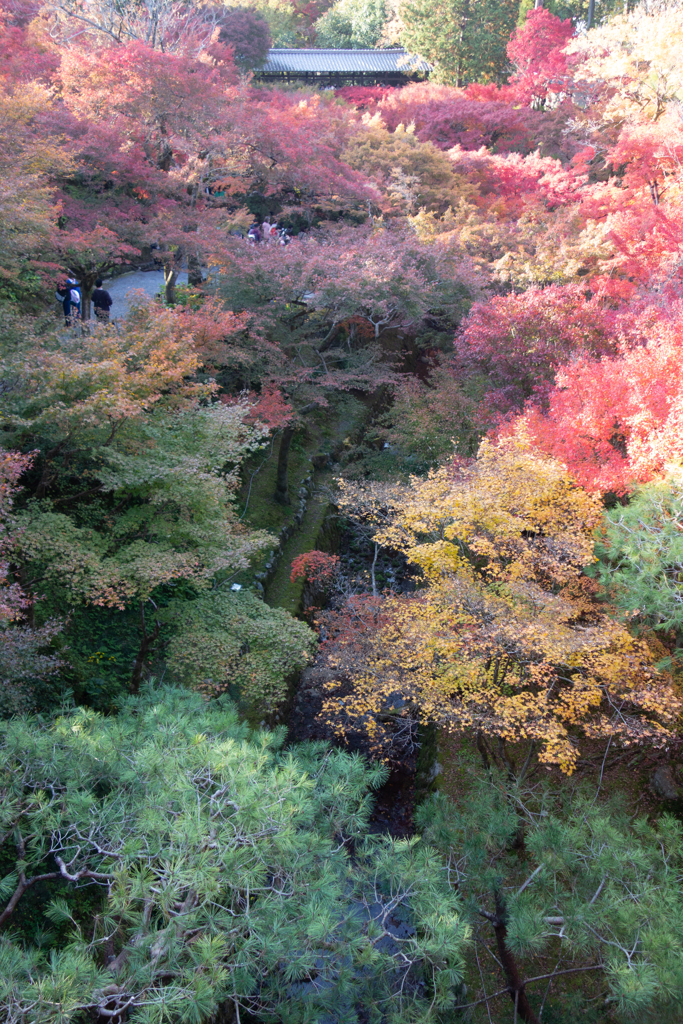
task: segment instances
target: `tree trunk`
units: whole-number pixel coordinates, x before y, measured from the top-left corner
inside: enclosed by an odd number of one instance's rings
[[[484,767],[486,771],[490,771],[490,767],[491,769],[489,754],[482,732],[480,730],[476,735],[476,742],[477,748],[481,756]]]
[[[159,635],[160,630],[160,626],[159,622],[155,620],[155,627],[151,634],[147,632],[144,608],[144,603],[140,602],[140,617],[142,637],[139,649],[133,667],[130,685],[130,691],[133,695],[139,693],[140,684],[145,661],[150,649],[155,642]]]
[[[586,26],[589,30],[593,22],[594,16],[595,0],[589,0],[587,19]]]
[[[203,282],[201,267],[199,259],[195,254],[188,257],[188,284],[193,287],[200,287]]]
[[[165,300],[168,305],[174,305],[176,300],[176,294],[175,289],[179,271],[174,267],[165,263],[164,270],[165,292]]]
[[[378,557],[379,547],[378,543],[374,542],[374,556],[371,568],[372,597],[377,597],[376,577],[375,573],[375,569]]]
[[[173,159],[173,151],[169,141],[165,138],[161,138],[158,143],[157,158],[157,168],[167,174],[170,170]]]
[[[175,291],[177,279],[182,268],[183,261],[185,256],[185,250],[183,246],[179,246],[173,250],[164,249],[160,254],[164,273],[165,293],[165,300],[167,304],[174,305],[176,301],[176,293]]]
[[[279,503],[285,505],[290,504],[290,500],[288,486],[288,465],[290,448],[296,429],[296,424],[292,424],[285,427],[283,431],[279,449],[277,469],[276,488],[274,496],[274,500]]]
[[[541,1024],[530,1005],[527,998],[524,985],[515,958],[507,946],[506,941],[506,911],[501,896],[496,892],[495,896],[496,916],[494,927],[500,962],[508,985],[511,999],[516,1008],[517,1015],[528,1024]]]

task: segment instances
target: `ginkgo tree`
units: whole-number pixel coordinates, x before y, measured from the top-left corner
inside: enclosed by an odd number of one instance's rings
[[[376,541],[403,553],[420,574],[421,583],[416,595],[387,598],[382,614],[385,623],[370,636],[364,663],[355,666],[354,692],[344,698],[331,683],[325,712],[339,734],[351,723],[371,720],[401,698],[404,708],[454,731],[466,731],[475,737],[485,762],[500,757],[513,775],[516,769],[505,745],[526,741],[529,757],[535,749],[540,762],[573,772],[581,755],[580,738],[662,746],[670,741],[682,705],[669,679],[655,669],[656,657],[643,638],[635,638],[596,604],[583,568],[593,561],[593,532],[600,520],[600,502],[573,483],[561,464],[538,455],[521,441],[484,442],[471,465],[455,463],[411,481],[408,487],[342,484],[339,501],[346,514],[377,521]]]

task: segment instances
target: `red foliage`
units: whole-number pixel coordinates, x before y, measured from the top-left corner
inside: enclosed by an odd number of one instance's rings
[[[227,128],[229,116],[225,99],[225,88],[236,80],[235,64],[213,64],[155,50],[141,43],[132,43],[91,52],[65,51],[62,57],[61,72],[65,101],[75,114],[95,122],[115,127],[123,136],[143,146],[148,159],[161,169],[169,171],[173,157],[186,153],[192,142],[202,140],[221,127]]]
[[[272,387],[266,386],[260,395],[250,395],[253,403],[245,420],[248,423],[260,422],[273,431],[278,430],[291,423],[295,415],[294,409],[286,400],[281,392]],[[227,395],[221,395],[219,400],[228,405],[236,404],[240,399]]]
[[[613,246],[613,254],[608,262],[603,260],[602,279],[591,281],[591,288],[600,288],[607,294],[624,297],[637,291],[656,290],[675,298],[683,293],[683,200],[681,168],[683,160],[683,125],[675,111],[670,111],[657,122],[634,120],[624,125],[614,145],[608,149],[606,156],[611,166],[619,169],[619,177],[593,186],[583,199],[581,210],[583,216],[604,224],[608,229],[608,238]]]
[[[216,185],[234,191],[249,190],[249,182],[258,181],[265,195],[284,194],[298,199],[312,194],[318,197],[341,197],[342,201],[352,199],[377,200],[377,193],[361,173],[353,171],[340,157],[351,135],[358,130],[357,119],[352,109],[330,101],[330,97],[317,94],[303,98],[298,93],[287,93],[260,88],[249,88],[237,92],[230,107],[231,127],[233,134],[241,139],[248,164],[246,181],[231,176],[224,181],[217,177]],[[229,136],[230,147],[235,145],[235,137]]]
[[[669,111],[657,121],[646,120],[627,123],[621,130],[615,145],[609,150],[609,159],[612,166],[623,168],[622,183],[626,188],[636,189],[645,187],[652,201],[660,202],[665,199],[667,190],[673,185],[683,163],[683,124],[677,111]]]
[[[571,285],[529,290],[519,295],[494,296],[487,302],[474,305],[456,342],[456,354],[466,372],[485,375],[492,388],[485,398],[489,414],[507,415],[511,410],[520,409],[532,395],[540,403],[552,386],[555,370],[570,359],[585,355],[589,357],[614,352],[616,348],[615,327],[616,313],[595,298],[587,300],[580,286]]]
[[[557,94],[566,91],[571,76],[568,57],[562,52],[575,31],[570,19],[562,20],[541,6],[528,12],[526,24],[516,30],[507,47],[507,53],[516,70],[510,81],[518,101],[528,104],[545,100],[549,92]]]
[[[519,110],[502,101],[472,99],[463,90],[430,82],[411,84],[393,92],[378,104],[378,109],[387,128],[393,132],[399,124],[414,124],[417,138],[421,141],[430,141],[444,151],[458,145],[467,150],[477,150],[484,146],[500,152],[518,151],[527,152],[535,148],[534,134],[542,115],[526,110]]]
[[[220,32],[218,38],[219,43],[230,46],[233,50],[235,63],[243,71],[253,70],[263,64],[272,45],[272,39],[267,21],[253,10],[247,7],[226,7],[220,19]]]
[[[336,90],[336,96],[344,99],[349,105],[353,106],[360,111],[369,111],[373,114],[379,103],[395,91],[394,87],[378,86],[346,86]]]
[[[481,199],[477,204],[486,209],[494,208],[498,217],[515,217],[520,215],[526,206],[542,204],[545,208],[550,209],[576,202],[582,196],[580,191],[586,180],[584,165],[579,162],[576,166],[564,167],[558,160],[533,153],[526,156],[515,154],[497,155],[484,148],[471,153],[458,146],[449,152],[455,171],[477,185]]]
[[[295,411],[292,405],[288,403],[281,392],[272,387],[265,386],[253,407],[253,414],[255,419],[263,423],[272,430],[281,429],[292,422],[295,416]]]
[[[296,557],[291,564],[290,582],[302,580],[320,590],[324,591],[332,585],[337,574],[340,560],[338,556],[329,554],[316,550],[312,550]]]
[[[38,14],[39,4],[20,1],[3,0],[0,6],[0,52],[2,56],[2,62],[0,66],[0,79],[10,83],[33,81],[51,82],[59,66],[60,58],[58,51],[47,42],[40,42],[29,33],[29,22]]]
[[[486,83],[471,82],[463,90],[464,95],[469,99],[484,102],[489,102],[493,101],[514,104],[516,100],[516,94],[514,88],[508,85],[498,85],[492,82]]]
[[[289,0],[289,4],[295,17],[295,21],[298,33],[308,38],[311,44],[315,42],[316,36],[315,22],[331,5],[330,0]]]
[[[563,461],[580,484],[590,490],[623,494],[635,482],[646,481],[664,470],[667,463],[683,461],[683,302],[678,301],[669,308],[651,306],[622,313],[615,324],[615,334],[619,340],[619,352],[597,359],[582,354],[558,371],[555,388],[549,393],[547,411],[530,406],[515,427],[521,426],[537,447]]]

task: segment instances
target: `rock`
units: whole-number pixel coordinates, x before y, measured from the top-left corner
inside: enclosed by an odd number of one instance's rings
[[[681,793],[675,781],[671,768],[668,766],[664,766],[657,769],[654,773],[651,780],[651,788],[658,797],[663,800],[674,801],[681,798]]]

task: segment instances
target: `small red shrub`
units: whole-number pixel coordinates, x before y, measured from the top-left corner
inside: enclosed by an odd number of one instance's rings
[[[312,550],[296,557],[292,562],[291,566],[290,581],[295,582],[301,579],[319,589],[324,590],[330,587],[337,573],[340,559],[335,555],[330,555],[317,550]]]

